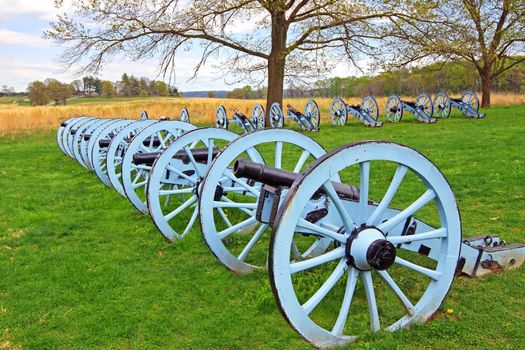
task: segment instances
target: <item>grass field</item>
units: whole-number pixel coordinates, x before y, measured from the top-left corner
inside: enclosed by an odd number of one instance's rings
[[[245,276],[234,275],[222,268],[203,243],[199,230],[195,229],[182,243],[169,244],[159,235],[150,219],[140,214],[117,193],[104,187],[96,178],[60,152],[54,141],[54,131],[12,134],[0,138],[0,292],[0,349],[271,349],[311,349],[288,325],[277,310],[265,271]],[[430,158],[444,173],[455,192],[459,205],[465,237],[493,233],[508,241],[525,243],[525,105],[491,108],[485,120],[472,120],[455,113],[447,120],[441,120],[435,125],[423,125],[408,117],[398,124],[387,123],[383,128],[370,129],[353,120],[345,127],[323,126],[320,132],[310,135],[328,149],[349,142],[370,139],[392,140],[412,146]],[[478,279],[458,278],[441,308],[428,324],[390,334],[381,333],[364,337],[348,348],[361,349],[521,349],[525,340],[525,266],[518,270]]]
[[[265,101],[257,100],[215,99],[209,98],[160,98],[156,97],[142,98],[115,98],[109,99],[100,97],[94,98],[78,98],[70,100],[68,106],[43,106],[35,107],[14,105],[11,97],[1,97],[0,102],[0,135],[18,132],[24,132],[36,130],[45,131],[54,129],[59,122],[75,115],[81,115],[110,118],[126,118],[137,119],[142,111],[146,110],[149,114],[150,118],[157,119],[161,116],[167,116],[173,119],[179,119],[181,108],[188,108],[192,122],[213,125],[216,108],[221,104],[225,106],[230,116],[234,107],[249,117],[255,104],[260,103],[264,105]],[[493,106],[504,106],[525,104],[525,95],[511,94],[503,94],[493,93],[492,98]],[[326,98],[315,98],[321,111],[321,123],[330,123],[329,109],[332,99]],[[298,98],[296,99],[285,99],[284,105],[291,103],[297,110],[302,110],[307,98]],[[380,116],[383,116],[387,97],[377,97]],[[345,101],[350,104],[360,104],[360,98],[352,98]],[[414,100],[414,97],[402,97],[409,100]]]

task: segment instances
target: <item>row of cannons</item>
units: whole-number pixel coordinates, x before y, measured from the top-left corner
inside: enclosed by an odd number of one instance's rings
[[[477,95],[471,91],[464,91],[460,98],[451,98],[444,93],[438,93],[433,100],[427,93],[420,94],[414,101],[403,100],[397,95],[390,96],[387,100],[385,110],[386,120],[393,122],[400,122],[405,112],[415,116],[419,122],[428,123],[435,123],[438,118],[449,118],[452,108],[457,109],[467,116],[475,119],[484,118],[485,114],[479,112],[480,105]],[[288,103],[285,115],[279,102],[272,104],[269,110],[268,117],[269,125],[267,125],[266,113],[263,106],[259,104],[254,106],[251,117],[246,116],[235,108],[230,120],[224,106],[219,106],[216,111],[215,118],[215,127],[227,129],[232,124],[238,125],[244,133],[250,132],[267,127],[278,128],[284,126],[286,120],[294,122],[303,130],[312,131],[318,131],[320,126],[320,111],[317,104],[313,99],[306,102],[303,112],[301,112]],[[379,110],[377,102],[372,96],[365,96],[359,105],[347,104],[341,97],[333,100],[330,106],[330,118],[333,125],[342,126],[346,124],[350,115],[367,126],[379,127],[384,124],[378,120]],[[188,110],[183,110],[188,117],[187,121],[181,114],[181,119],[188,122],[189,118]]]
[[[176,241],[200,231],[211,252],[225,268],[240,275],[267,268],[275,300],[283,316],[298,334],[315,346],[323,348],[345,345],[361,335],[381,330],[392,331],[429,320],[442,304],[456,275],[461,273],[476,276],[521,266],[525,257],[525,245],[508,245],[497,236],[491,234],[462,240],[461,219],[454,194],[443,174],[428,158],[412,148],[391,142],[371,141],[352,143],[328,151],[307,135],[288,129],[263,129],[240,135],[220,128],[199,128],[187,122],[164,120],[101,119],[89,117],[74,117],[62,123],[57,131],[57,142],[62,152],[96,175],[104,185],[128,199],[137,210],[150,216],[159,232],[170,241]]]

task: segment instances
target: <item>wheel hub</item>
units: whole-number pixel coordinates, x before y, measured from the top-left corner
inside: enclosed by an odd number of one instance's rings
[[[345,252],[347,263],[360,270],[366,271],[373,270],[386,270],[394,263],[396,256],[396,248],[390,241],[386,240],[384,235],[380,230],[375,227],[367,226],[363,226],[353,231],[347,241]]]

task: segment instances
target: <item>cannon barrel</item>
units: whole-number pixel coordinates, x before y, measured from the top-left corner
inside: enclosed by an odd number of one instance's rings
[[[153,164],[156,159],[161,153],[159,152],[152,152],[150,153],[137,153],[133,155],[133,162],[136,164],[142,164],[150,166]],[[196,162],[201,163],[206,163],[208,158],[208,148],[194,148],[196,149],[191,149],[191,153]],[[190,162],[190,158],[184,150],[180,150],[175,154],[173,158],[181,160],[182,162],[186,164]],[[219,148],[214,147],[212,154],[212,158],[215,158],[219,152]]]
[[[85,141],[89,141],[91,136],[91,134],[84,134],[83,137]]]
[[[61,123],[61,127],[65,127],[69,124],[68,123],[64,121],[64,122]]]
[[[262,164],[249,161],[243,158],[240,158],[235,162],[233,171],[235,176],[240,178],[242,177],[275,187],[290,187],[296,179],[301,178],[300,174],[295,173],[284,170],[266,166]],[[359,188],[354,186],[347,185],[335,182],[332,183],[336,192],[340,198],[351,200],[359,200]],[[318,194],[326,194],[322,187],[318,192]]]
[[[77,131],[77,129],[71,129],[70,132],[71,135],[75,135]]]
[[[112,139],[103,139],[99,140],[99,145],[101,148],[105,148],[109,147],[110,144]]]

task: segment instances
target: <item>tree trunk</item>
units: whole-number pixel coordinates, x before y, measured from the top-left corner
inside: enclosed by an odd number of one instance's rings
[[[485,69],[483,70],[481,78],[482,82],[482,86],[481,90],[482,92],[482,96],[481,107],[485,108],[489,108],[491,103],[491,96],[492,80],[492,76],[491,72],[489,67],[489,69]]]
[[[267,124],[269,124],[269,110],[272,104],[276,102],[280,103],[282,106],[284,83],[284,78],[286,57],[285,48],[286,50],[287,30],[286,18],[284,12],[277,12],[272,14],[272,47],[268,62],[268,86],[266,106],[267,114]]]

